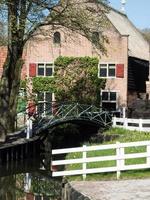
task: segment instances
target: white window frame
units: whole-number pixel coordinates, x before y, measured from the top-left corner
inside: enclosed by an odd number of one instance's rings
[[[111,78],[116,78],[116,63],[114,62],[102,62],[98,64],[98,78],[108,78],[106,79]],[[101,68],[105,68],[106,70],[106,76],[100,76],[100,70]],[[115,75],[113,76],[109,76],[109,70],[110,68],[115,69]],[[101,67],[101,65],[106,65],[106,67]],[[109,67],[109,65],[114,65],[114,67]]]
[[[54,75],[54,63],[52,62],[40,62],[36,63],[37,65],[36,76],[39,77],[53,77]],[[52,75],[50,76],[46,76],[46,66],[50,64],[51,66],[48,68],[52,68]],[[38,75],[38,69],[40,64],[45,66],[43,66],[44,70],[44,75]]]
[[[101,105],[102,107],[102,103],[108,103],[106,102],[110,103],[108,102],[112,103],[116,103],[116,109],[118,109],[118,91],[114,90],[101,90],[101,94],[100,92],[101,98]],[[115,92],[116,94],[116,100],[102,100],[102,93],[104,92],[108,92],[109,93],[109,97],[110,99],[110,94],[111,92]]]
[[[38,100],[38,103],[44,104],[44,111],[43,116],[47,115],[46,114],[46,110],[45,112],[46,106],[46,101],[47,103],[46,98],[46,93],[51,93],[52,95],[52,103],[55,99],[54,93],[48,91],[44,91],[42,92],[44,95],[44,100],[42,101],[43,100]]]

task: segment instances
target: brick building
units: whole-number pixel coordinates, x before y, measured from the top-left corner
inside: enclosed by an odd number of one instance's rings
[[[145,94],[148,92],[146,88],[146,81],[148,87],[149,65],[149,45],[142,35],[129,20],[126,15],[118,11],[111,9],[107,15],[109,25],[105,31],[105,33],[109,40],[109,44],[105,44],[107,51],[107,55],[104,55],[95,48],[91,42],[81,35],[79,34],[60,27],[55,28],[55,30],[49,26],[44,26],[44,32],[49,34],[35,36],[32,40],[28,41],[24,51],[24,55],[25,63],[22,72],[22,78],[27,77],[31,80],[33,76],[53,76],[55,59],[59,56],[72,56],[77,57],[86,56],[97,57],[99,58],[98,73],[99,78],[106,78],[106,85],[104,90],[100,90],[101,98],[101,103],[104,108],[115,110],[122,108],[123,106],[127,107],[131,105],[133,101],[140,97],[141,98],[145,98]],[[7,51],[2,47],[0,51],[0,66],[1,68]],[[49,94],[45,91],[43,94],[43,104],[47,99],[54,100],[54,94]],[[92,33],[97,37],[100,37],[99,32]]]

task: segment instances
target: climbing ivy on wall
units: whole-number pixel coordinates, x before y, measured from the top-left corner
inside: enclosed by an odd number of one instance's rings
[[[103,79],[98,78],[98,62],[99,62],[97,58],[85,57],[58,57],[55,62],[55,77],[56,99],[60,101],[75,101],[82,103],[99,104],[100,102],[100,88],[103,88],[105,85],[105,80]]]
[[[33,91],[35,93],[37,93],[43,91],[55,92],[54,77],[34,77],[33,79],[32,77]]]
[[[100,100],[100,88],[104,88],[105,84],[105,79],[102,79],[98,78],[98,62],[99,62],[97,58],[85,57],[58,57],[55,61],[55,69],[54,76],[52,77],[34,77],[32,78],[33,90],[34,94],[39,92],[44,91],[54,92],[57,101],[71,101],[83,103],[98,104],[99,106]],[[24,81],[21,85],[25,85]]]

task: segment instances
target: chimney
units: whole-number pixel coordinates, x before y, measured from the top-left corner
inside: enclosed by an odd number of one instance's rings
[[[126,0],[121,0],[121,12],[124,13],[125,13],[125,10]]]

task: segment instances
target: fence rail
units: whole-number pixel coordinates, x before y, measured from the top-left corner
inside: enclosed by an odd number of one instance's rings
[[[112,118],[113,126],[114,127],[119,127],[124,128],[130,130],[135,130],[139,131],[150,132],[150,119],[136,119],[124,118],[120,118],[114,117]]]
[[[109,172],[116,172],[117,174],[117,179],[119,179],[121,172],[121,171],[139,169],[143,169],[150,168],[150,141],[141,141],[143,142],[122,143],[117,142],[116,144],[105,145],[95,146],[86,146],[74,148],[60,149],[52,150],[52,154],[55,158],[55,155],[61,154],[81,152],[81,158],[74,159],[60,160],[53,160],[52,162],[52,166],[56,168],[55,169],[61,165],[62,166],[71,165],[79,163],[82,164],[82,169],[70,170],[57,171],[57,170],[53,171],[52,174],[53,177],[61,176],[76,175],[82,175],[84,180],[86,178],[86,174],[98,173]],[[111,161],[114,160],[115,162],[115,166],[108,167],[88,168],[87,169],[87,164],[89,163],[96,162]],[[109,149],[114,149],[116,154],[112,155],[91,157],[88,157],[87,152],[92,151],[111,150]],[[145,162],[141,164],[136,162],[136,164],[126,164],[126,160],[129,159],[136,159],[139,158],[145,158]],[[130,147],[134,147],[136,148],[141,147],[145,147],[145,151],[141,150],[141,152],[138,148],[138,152],[127,153],[126,154],[125,149]]]

